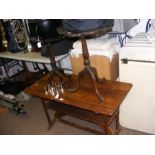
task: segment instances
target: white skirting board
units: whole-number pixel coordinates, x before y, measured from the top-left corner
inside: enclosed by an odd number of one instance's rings
[[[120,81],[123,82],[128,82],[133,84],[133,86],[130,91],[129,93],[122,103],[120,109],[120,122],[121,126],[131,129],[132,129],[152,134],[155,134],[155,63],[132,62],[128,62],[128,64],[123,64],[121,61],[119,67],[120,72],[119,70]]]

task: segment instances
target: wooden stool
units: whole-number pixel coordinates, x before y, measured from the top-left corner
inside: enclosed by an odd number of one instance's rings
[[[77,87],[68,89],[68,91],[77,91],[75,90],[79,89],[80,85],[80,81],[83,76],[84,78],[84,75],[88,73],[90,76],[88,77],[90,77],[96,93],[100,101],[103,101],[103,97],[98,90],[97,86],[97,82],[102,81],[100,80],[99,80],[96,69],[97,68],[91,67],[89,57],[89,52],[87,46],[86,38],[89,37],[99,37],[106,33],[107,32],[111,31],[112,29],[112,28],[110,25],[109,27],[99,28],[92,31],[76,33],[70,32],[66,32],[62,29],[64,28],[59,28],[58,31],[59,33],[68,36],[66,37],[75,38],[80,38],[80,39],[82,46],[82,51],[84,63],[84,69],[80,72],[79,72],[78,76],[78,80]]]
[[[61,83],[62,82],[63,84],[63,77],[64,73],[63,69],[61,69],[57,67],[55,58],[54,51],[52,47],[52,44],[57,42],[63,39],[64,37],[65,36],[60,36],[60,37],[49,39],[44,40],[43,43],[43,44],[47,45],[50,58],[50,64],[52,68],[52,70],[49,74],[49,81],[51,84],[51,80],[52,81],[54,77],[58,77]]]
[[[49,55],[50,60],[50,64],[52,68],[52,71],[49,72],[44,63],[43,65],[45,69],[43,70],[47,73],[49,73],[49,80],[51,81],[54,77],[58,77],[60,80],[61,82],[63,77],[64,72],[62,68],[61,70],[58,66],[57,68],[54,52],[54,49],[52,48],[52,44],[60,41],[63,39],[64,39],[65,36],[63,35],[53,38],[45,39],[44,40],[40,39],[41,43],[43,46],[47,46],[47,48]],[[38,41],[38,38],[34,37],[32,37],[30,41],[34,43],[35,45]]]

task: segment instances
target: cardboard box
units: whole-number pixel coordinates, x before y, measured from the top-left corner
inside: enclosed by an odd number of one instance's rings
[[[112,59],[111,62],[109,58],[105,56],[101,56],[97,55],[90,56],[90,62],[91,66],[96,68],[98,75],[98,76],[100,79],[105,78],[108,80],[116,80],[118,78],[119,72],[119,61],[118,54],[114,54]],[[83,59],[82,55],[80,53],[79,57],[74,57],[70,56],[71,63],[72,69],[73,74],[78,75],[79,72],[84,68]]]

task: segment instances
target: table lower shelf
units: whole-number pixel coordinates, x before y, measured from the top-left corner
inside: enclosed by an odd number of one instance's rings
[[[59,120],[59,121],[74,127],[76,127],[92,133],[95,134],[117,134],[120,132],[119,117],[119,109],[111,116],[103,115],[99,114],[86,110],[75,107],[68,105],[63,104],[58,102],[55,102],[51,101],[46,103],[43,99],[42,102],[46,115],[49,125],[49,129],[53,126],[56,121]],[[102,129],[102,133],[101,131],[97,131],[86,127],[84,127],[75,123],[64,120],[62,116],[67,115],[78,118],[79,119],[88,121],[94,123]],[[49,109],[51,109],[55,111],[55,114],[52,120],[51,119],[48,112]],[[115,129],[112,129],[110,126],[114,120],[115,118]]]

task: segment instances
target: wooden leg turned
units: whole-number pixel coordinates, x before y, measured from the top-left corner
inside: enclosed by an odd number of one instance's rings
[[[50,128],[52,123],[51,119],[50,118],[48,110],[46,105],[45,100],[41,99],[41,102],[46,116],[48,123],[48,128]]]
[[[81,40],[82,46],[83,57],[84,63],[84,70],[83,70],[80,72],[79,72],[78,76],[77,87],[73,88],[69,88],[68,91],[75,91],[79,89],[80,87],[80,81],[83,77],[84,79],[84,75],[89,75],[90,78],[92,82],[95,92],[97,95],[100,101],[102,102],[104,98],[103,97],[100,93],[97,87],[97,82],[101,82],[101,80],[99,80],[96,69],[92,67],[91,67],[89,58],[89,54],[87,46],[86,39],[82,38]]]

